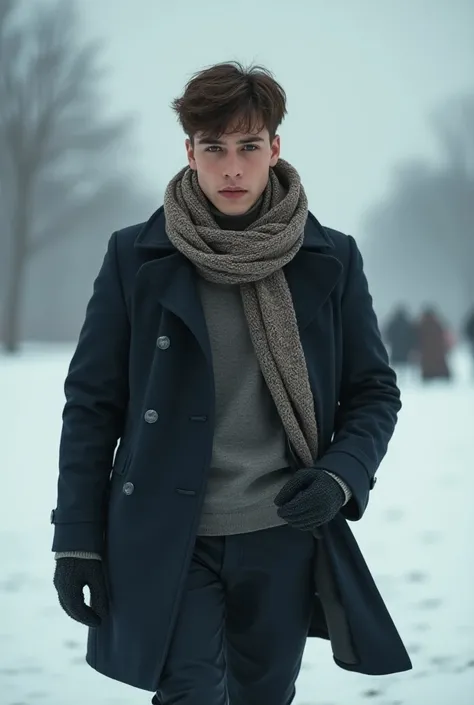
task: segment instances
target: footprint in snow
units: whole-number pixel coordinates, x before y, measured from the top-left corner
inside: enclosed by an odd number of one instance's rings
[[[404,517],[406,513],[402,510],[397,508],[393,508],[388,510],[385,512],[385,519],[389,522],[393,523],[401,521]]]
[[[437,609],[442,605],[443,601],[437,598],[430,598],[423,600],[416,605],[417,608],[423,610],[433,610]]]
[[[444,655],[438,655],[440,656],[435,656],[430,659],[430,663],[440,669],[442,669],[452,663],[453,659],[453,657],[452,656]]]
[[[434,545],[438,543],[442,540],[442,536],[440,533],[433,531],[427,531],[420,535],[421,542],[426,545]]]
[[[27,583],[29,579],[27,574],[13,574],[5,580],[0,583],[0,591],[4,592],[13,593],[19,592]]]
[[[373,688],[363,692],[361,697],[368,699],[376,698],[383,695],[383,691],[379,689]]]
[[[463,673],[470,669],[474,669],[474,660],[470,660],[464,664],[453,669],[453,673],[454,673],[458,674]]]
[[[414,570],[407,573],[405,577],[408,583],[413,583],[418,584],[425,583],[429,581],[429,576],[425,573],[421,571]]]

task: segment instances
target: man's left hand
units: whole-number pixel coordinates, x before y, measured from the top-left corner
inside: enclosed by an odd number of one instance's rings
[[[345,501],[345,495],[343,490],[336,480],[323,470],[315,468],[304,468],[297,471],[280,490],[274,501],[278,508],[278,516],[295,528],[306,531],[316,532],[317,528],[333,519],[344,505]]]

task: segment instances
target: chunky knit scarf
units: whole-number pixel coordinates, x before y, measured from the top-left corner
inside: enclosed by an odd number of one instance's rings
[[[216,224],[208,202],[199,186],[196,172],[188,168],[181,170],[167,186],[164,201],[167,234],[173,245],[194,264],[201,276],[213,282],[240,285],[244,309],[252,341],[261,370],[289,439],[302,465],[309,467],[314,464],[318,454],[318,432],[312,393],[291,295],[283,268],[296,254],[302,245],[308,210],[307,199],[297,171],[281,158],[271,171],[268,183],[263,195],[261,209],[258,219],[242,232],[221,229]]]

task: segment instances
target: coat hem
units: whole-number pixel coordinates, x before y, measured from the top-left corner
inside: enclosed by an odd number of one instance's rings
[[[370,668],[360,662],[353,664],[347,663],[340,660],[333,654],[333,659],[335,664],[342,669],[348,671],[355,672],[371,676],[378,676],[391,675],[397,673],[405,672],[413,669],[412,663],[408,657],[406,662],[395,666],[389,669],[385,668]]]
[[[155,694],[159,686],[142,685],[144,684],[133,679],[126,679],[118,675],[106,668],[103,668],[94,663],[90,654],[86,654],[86,663],[94,670],[103,676],[141,690]]]

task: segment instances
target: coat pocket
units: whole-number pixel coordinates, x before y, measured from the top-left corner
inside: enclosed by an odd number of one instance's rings
[[[112,474],[121,476],[125,475],[127,471],[131,461],[132,456],[131,451],[124,446],[118,449],[115,457],[112,470]]]

